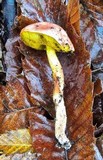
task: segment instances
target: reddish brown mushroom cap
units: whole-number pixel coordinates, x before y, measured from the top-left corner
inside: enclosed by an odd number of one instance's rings
[[[29,25],[22,29],[21,33],[20,34],[21,38],[26,45],[38,50],[42,50],[45,49],[46,51],[46,46],[52,47],[54,50],[58,51],[62,51],[66,52],[70,51],[74,51],[74,47],[72,43],[64,29],[57,25],[52,23],[46,22],[40,22],[36,23]]]

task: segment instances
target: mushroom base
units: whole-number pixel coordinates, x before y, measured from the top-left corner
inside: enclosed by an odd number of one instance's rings
[[[64,101],[63,97],[60,98],[59,94],[57,95],[53,95],[53,99],[55,104],[56,115],[55,124],[55,136],[57,139],[61,147],[66,149],[67,150],[71,148],[71,143],[69,139],[67,137],[65,132],[66,128],[67,118],[66,111],[64,103]],[[61,101],[61,103],[57,103],[57,99],[59,101]]]

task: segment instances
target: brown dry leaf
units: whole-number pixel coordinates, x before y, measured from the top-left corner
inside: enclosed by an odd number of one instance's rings
[[[19,152],[17,153],[22,153],[27,151],[31,149],[32,148],[31,141],[31,137],[28,129],[21,129],[14,131],[12,130],[4,134],[1,134],[0,137],[0,151],[5,154],[8,155],[13,154]]]

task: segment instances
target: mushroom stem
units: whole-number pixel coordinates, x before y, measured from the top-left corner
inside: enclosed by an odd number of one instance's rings
[[[71,144],[65,133],[67,120],[66,109],[64,103],[63,93],[64,85],[64,76],[62,67],[59,61],[55,51],[54,49],[48,46],[47,45],[46,51],[49,63],[52,70],[53,77],[54,83],[53,97],[53,101],[55,105],[56,114],[55,129],[55,136],[60,144],[63,148],[68,149],[71,147]]]

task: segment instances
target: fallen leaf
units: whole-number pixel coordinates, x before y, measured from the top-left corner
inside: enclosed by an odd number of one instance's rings
[[[57,142],[55,138],[54,131],[54,121],[51,121],[49,120],[44,116],[40,114],[35,114],[34,112],[30,112],[29,114],[30,118],[30,131],[32,139],[32,144],[36,152],[36,153],[40,155],[38,158],[38,160],[44,159],[46,160],[50,159],[51,160],[64,160],[65,158],[65,154],[64,150],[60,148],[57,146]]]
[[[102,93],[103,91],[103,85],[101,80],[99,79],[97,79],[94,84],[94,97]]]
[[[36,101],[40,105],[42,105],[45,109],[49,111],[49,112],[53,117],[55,114],[54,107],[52,97],[53,89],[53,85],[52,72],[48,62],[46,54],[42,50],[42,52],[34,50],[26,46],[21,42],[20,43],[20,50],[24,57],[22,59],[22,66],[24,73],[24,74],[26,78],[26,83],[29,89],[30,90],[32,103]]]
[[[2,134],[6,132],[11,130],[15,130],[19,129],[28,128],[29,126],[29,120],[28,116],[30,115],[28,115],[30,111],[32,111],[37,112],[38,109],[38,111],[38,113],[42,113],[43,112],[39,110],[42,110],[40,109],[39,108],[37,109],[33,107],[33,108],[26,109],[20,110],[14,112],[1,114],[0,117],[0,134]]]
[[[7,50],[5,57],[4,62],[6,65],[7,70],[6,71],[6,81],[8,81],[13,77],[15,77],[22,72],[21,59],[20,60],[21,56],[20,58],[20,52],[18,52],[18,41],[20,38],[19,36],[15,36],[15,38],[13,35],[13,38],[8,39],[5,46],[6,48],[6,52]]]
[[[68,2],[67,9],[67,18],[70,24],[71,23],[73,25],[77,33],[80,34],[80,12],[79,1],[77,0],[72,0]]]
[[[102,130],[100,126],[103,124],[103,107],[102,109],[103,101],[103,39],[102,41],[103,33],[103,1],[101,0],[91,0],[87,1],[85,0],[81,0],[81,17],[80,22],[81,30],[84,41],[86,45],[86,47],[89,51],[91,56],[91,64],[92,74],[92,78],[94,82],[94,96],[97,96],[94,98],[93,113],[93,123],[95,126],[96,131],[95,132],[95,136],[97,137],[101,135],[102,135]]]
[[[31,111],[31,110],[37,113],[37,112],[43,114],[43,108],[40,107],[33,104],[32,105],[30,94],[29,96],[28,90],[25,83],[25,79],[22,75],[17,78],[14,78],[8,82],[6,86],[0,86],[0,133],[5,133],[7,131],[23,128],[29,127],[29,123],[28,116],[29,111]]]
[[[4,94],[4,95],[0,96],[5,98],[6,107],[10,111],[9,109],[10,107],[16,109],[16,104],[18,109],[19,106],[20,108],[20,104],[18,105],[19,102],[24,109],[25,106],[29,107],[33,105],[37,105],[38,106],[42,105],[45,109],[50,111],[52,116],[54,115],[54,109],[51,110],[51,108],[53,108],[52,102],[52,98],[53,82],[51,76],[52,73],[47,60],[46,55],[47,54],[41,55],[37,53],[40,53],[36,51],[35,54],[33,54],[34,50],[27,47],[23,45],[24,44],[20,42],[20,38],[16,35],[17,36],[12,36],[15,38],[11,38],[7,40],[6,46],[7,52],[5,58],[5,62],[7,65],[6,80],[8,81],[6,89],[4,86],[4,89],[5,91],[1,93],[2,94]],[[11,92],[12,89],[12,95],[9,93],[11,96],[11,99],[13,99],[13,100],[7,100],[7,94],[6,97],[5,97],[5,92],[9,92],[5,90],[7,90],[7,87],[10,93]],[[43,62],[43,58],[44,60],[46,62]],[[9,108],[7,106],[8,104],[9,106]],[[1,100],[3,101],[4,98]],[[21,96],[18,95],[22,94],[21,95]],[[25,99],[24,97],[25,94]],[[46,107],[49,106],[51,107]],[[18,87],[19,85],[19,89]],[[16,98],[16,102],[15,100]],[[24,108],[23,106],[24,104]]]
[[[3,110],[4,114],[6,112],[11,112],[21,109],[23,109],[31,107],[30,98],[29,94],[26,91],[22,84],[19,80],[20,79],[14,78],[12,80],[7,83],[6,87],[4,86],[0,86],[1,91],[0,92],[0,96],[3,107],[4,107]]]
[[[82,3],[81,10],[81,21],[80,19],[81,32],[87,48],[90,51],[92,63],[93,75],[93,79],[95,82],[98,78],[102,80],[103,82],[103,43],[102,39],[103,31],[103,20],[102,22],[103,16],[103,1],[101,0],[95,1],[97,0],[90,0],[87,2],[86,0],[82,0],[81,3]]]
[[[37,160],[38,156],[36,153],[26,152],[25,153],[19,154],[15,153],[17,154],[7,156],[7,155],[4,154],[0,156],[0,160],[16,160],[14,159],[19,160]]]
[[[64,23],[65,18],[63,17],[66,17],[66,11],[65,13],[66,7],[62,2],[61,0],[52,1],[50,0],[49,1],[43,0],[42,1],[40,0],[35,1],[31,0],[30,1],[29,3],[28,0],[17,0],[17,4],[20,12],[18,17],[19,27],[20,28],[22,28],[27,25],[32,23],[44,21],[52,22],[60,25],[65,26],[65,21]]]
[[[93,136],[94,128],[92,124],[93,117],[91,109],[92,105],[93,93],[92,95],[93,89],[93,85],[91,79],[91,74],[90,67],[88,64],[89,58],[89,54],[86,50],[83,42],[80,36],[79,38],[72,26],[69,26],[68,29],[69,34],[72,36],[73,43],[75,46],[76,52],[74,56],[67,59],[63,61],[63,57],[62,60],[62,65],[67,69],[64,69],[65,79],[65,97],[65,102],[67,107],[68,119],[68,125],[69,135],[70,139],[75,143],[71,149],[68,154],[69,159],[73,159],[73,160],[77,159],[81,159],[91,157],[92,160],[94,156],[94,151],[93,146],[94,140]],[[88,145],[84,142],[86,142],[88,141]]]
[[[31,149],[32,145],[31,147],[31,137],[28,129],[21,129],[14,131],[12,130],[4,134],[1,134],[0,137],[0,149],[3,153],[7,155],[16,153],[19,152],[17,153],[22,153],[27,151]]]

